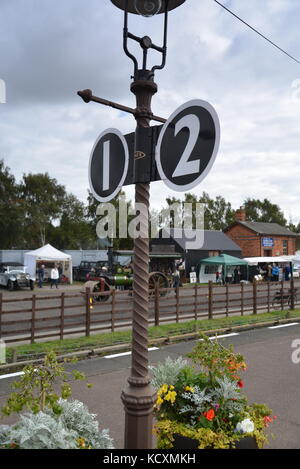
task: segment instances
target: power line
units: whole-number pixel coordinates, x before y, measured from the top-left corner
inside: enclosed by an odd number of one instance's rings
[[[257,30],[233,12],[220,2],[217,0],[213,0],[228,12],[244,24],[263,38],[268,42],[279,50],[293,60],[299,64],[300,64],[300,61],[291,55],[272,41]]]

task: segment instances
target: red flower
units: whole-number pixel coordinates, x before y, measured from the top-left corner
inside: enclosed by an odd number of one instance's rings
[[[237,385],[241,388],[245,387],[244,386],[244,382],[240,379],[237,383]]]
[[[214,419],[215,415],[215,411],[212,409],[211,409],[208,411],[203,413],[204,416],[207,420],[212,421]]]

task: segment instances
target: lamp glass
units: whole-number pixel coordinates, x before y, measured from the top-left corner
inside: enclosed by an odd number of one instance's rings
[[[155,15],[160,12],[162,5],[162,0],[134,0],[134,6],[137,13],[145,17],[150,17]]]

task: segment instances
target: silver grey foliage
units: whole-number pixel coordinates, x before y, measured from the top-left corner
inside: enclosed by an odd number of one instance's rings
[[[108,430],[99,430],[99,425],[95,414],[89,413],[88,409],[82,402],[74,400],[68,401],[60,399],[59,401],[62,411],[60,415],[54,414],[52,410],[35,414],[29,413],[21,416],[19,422],[10,426],[0,425],[0,446],[10,445],[13,441],[20,449],[78,449],[77,439],[84,438],[86,446],[95,449],[114,449],[113,440],[110,438]]]
[[[181,357],[174,359],[167,357],[164,362],[158,363],[155,367],[151,366],[149,367],[153,374],[153,378],[151,383],[155,389],[159,389],[163,384],[171,385],[175,384],[179,374],[183,368],[187,366],[188,364],[187,360],[186,360]]]

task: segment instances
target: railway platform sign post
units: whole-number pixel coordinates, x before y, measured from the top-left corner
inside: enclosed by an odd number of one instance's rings
[[[117,129],[108,129],[101,134],[94,145],[89,164],[89,181],[92,192],[96,199],[104,203],[114,198],[123,185],[135,184],[135,207],[146,207],[139,216],[140,233],[134,240],[133,281],[132,354],[131,372],[121,396],[125,411],[125,426],[124,445],[125,449],[152,449],[153,406],[156,399],[156,393],[151,384],[148,356],[149,292],[149,219],[150,181],[163,180],[169,187],[175,190],[186,191],[198,184],[209,172],[218,151],[220,135],[219,122],[215,111],[209,104],[198,100],[189,102],[182,106],[166,120],[153,114],[151,108],[152,98],[157,91],[157,86],[154,80],[155,72],[166,67],[168,13],[183,4],[186,0],[110,0],[113,4],[124,12],[123,47],[125,54],[131,59],[134,69],[131,91],[136,97],[136,108],[131,108],[94,96],[91,90],[78,91],[78,95],[87,103],[92,101],[133,114],[136,120],[136,133],[123,136]],[[128,31],[128,13],[149,17],[159,13],[164,19],[163,45],[157,46],[148,36],[138,37]],[[142,67],[128,47],[129,39],[138,43],[142,49]],[[147,65],[149,51],[153,49],[161,54],[161,62],[150,69]],[[157,126],[149,127],[152,119],[164,124],[161,128]]]

